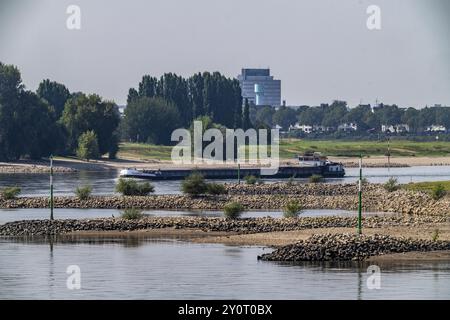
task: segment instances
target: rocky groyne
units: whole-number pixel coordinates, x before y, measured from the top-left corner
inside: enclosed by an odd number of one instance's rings
[[[225,204],[231,201],[239,202],[248,210],[280,210],[288,203],[293,200],[297,201],[306,209],[330,209],[357,210],[358,204],[356,184],[339,185],[333,184],[274,184],[261,185],[227,184],[228,195],[190,197],[185,195],[158,195],[129,197],[115,196],[93,196],[86,200],[80,200],[75,197],[55,197],[54,204],[56,208],[87,208],[110,209],[137,208],[145,209],[190,210],[222,210]],[[388,192],[378,185],[366,185],[364,190],[363,197],[363,207],[364,211],[381,212],[388,212],[411,215],[450,215],[450,198],[446,197],[439,200],[433,200],[427,193],[403,190]],[[0,208],[45,208],[49,206],[49,197],[20,197],[12,200],[0,199]]]
[[[392,237],[387,235],[375,235],[337,234],[326,234],[324,235],[313,235],[309,239],[293,244],[281,247],[270,253],[258,257],[259,259],[269,261],[288,261],[292,262],[299,261],[339,261],[364,260],[372,256],[377,256],[387,254],[417,251],[450,250],[450,241],[440,241],[418,240]]]
[[[73,219],[57,220],[25,220],[6,223],[0,226],[0,236],[30,236],[57,235],[80,231],[129,231],[168,228],[183,229],[198,229],[206,232],[211,231],[233,232],[242,234],[300,230],[322,228],[339,228],[349,227],[354,228],[357,224],[357,219],[352,217],[327,216],[329,217],[306,217],[286,219],[280,218],[249,218],[233,220],[211,217],[147,217],[137,220],[129,220],[118,218],[86,219],[77,220]],[[392,216],[370,216],[363,219],[363,228],[377,228],[389,226],[418,226],[426,224],[435,224],[449,222],[447,217],[416,216],[412,217]]]

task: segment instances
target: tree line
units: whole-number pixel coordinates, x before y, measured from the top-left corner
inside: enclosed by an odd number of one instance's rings
[[[228,78],[217,72],[211,73],[206,72],[195,74],[187,79],[172,73],[167,73],[159,78],[144,75],[137,88],[130,88],[128,93],[127,102],[122,126],[122,137],[127,140],[139,142],[149,142],[159,144],[170,144],[170,134],[174,129],[182,127],[188,128],[194,120],[206,116],[210,118],[212,122],[222,125],[228,128],[241,128],[246,117],[243,113],[241,91],[238,80]]]
[[[360,133],[364,133],[368,131],[380,131],[382,125],[387,125],[408,124],[411,133],[417,133],[425,131],[428,126],[435,125],[442,125],[450,130],[450,108],[441,106],[427,107],[421,109],[409,108],[401,108],[395,105],[380,104],[372,108],[370,105],[360,105],[350,109],[345,101],[335,101],[330,104],[322,104],[319,106],[301,106],[295,109],[288,107],[281,107],[277,110],[271,107],[253,107],[250,112],[251,120],[254,124],[262,123],[271,127],[279,125],[285,130],[296,123],[303,125],[317,125],[335,128],[344,123],[356,123]]]
[[[27,90],[22,82],[20,71],[14,66],[0,63],[0,160],[7,161],[16,160],[22,157],[37,159],[55,154],[62,155],[76,155],[84,159],[95,158],[108,153],[110,157],[115,157],[118,147],[118,127],[121,118],[115,102],[104,100],[95,94],[89,95],[79,92],[72,93],[62,84],[47,79],[41,82],[36,92]]]

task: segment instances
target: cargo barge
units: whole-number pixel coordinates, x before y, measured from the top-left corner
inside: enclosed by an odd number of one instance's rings
[[[120,177],[136,178],[154,180],[182,180],[194,172],[197,172],[204,176],[205,179],[236,179],[251,175],[268,179],[274,178],[278,179],[289,178],[307,178],[313,175],[320,175],[324,177],[342,177],[346,174],[342,163],[330,162],[327,158],[315,153],[313,154],[306,154],[298,157],[298,165],[280,166],[277,174],[271,175],[261,175],[261,168],[236,168],[225,167],[221,168],[217,167],[211,168],[177,169],[163,169],[141,170],[129,168],[120,171]]]

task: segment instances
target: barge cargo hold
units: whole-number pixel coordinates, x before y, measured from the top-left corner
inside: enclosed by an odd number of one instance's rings
[[[345,170],[342,164],[328,161],[325,157],[311,156],[299,156],[299,164],[290,166],[280,166],[278,172],[273,175],[261,175],[260,168],[238,168],[237,166],[233,168],[227,167],[221,168],[217,167],[211,168],[177,169],[138,170],[130,168],[121,170],[120,176],[125,177],[155,180],[181,180],[193,173],[196,172],[204,176],[205,179],[234,179],[241,178],[252,175],[266,179],[277,178],[275,179],[286,178],[306,178],[315,175],[320,175],[324,177],[343,177],[345,174]]]

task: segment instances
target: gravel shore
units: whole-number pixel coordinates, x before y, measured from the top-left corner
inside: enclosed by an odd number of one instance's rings
[[[450,250],[450,241],[417,240],[413,239],[400,237],[398,238],[385,235],[372,235],[340,234],[326,234],[324,235],[313,235],[308,239],[297,243],[284,246],[270,253],[258,257],[259,259],[269,261],[288,261],[292,262],[299,261],[336,261],[365,260],[372,256],[378,256],[386,254],[410,252],[419,252],[441,250]]]

